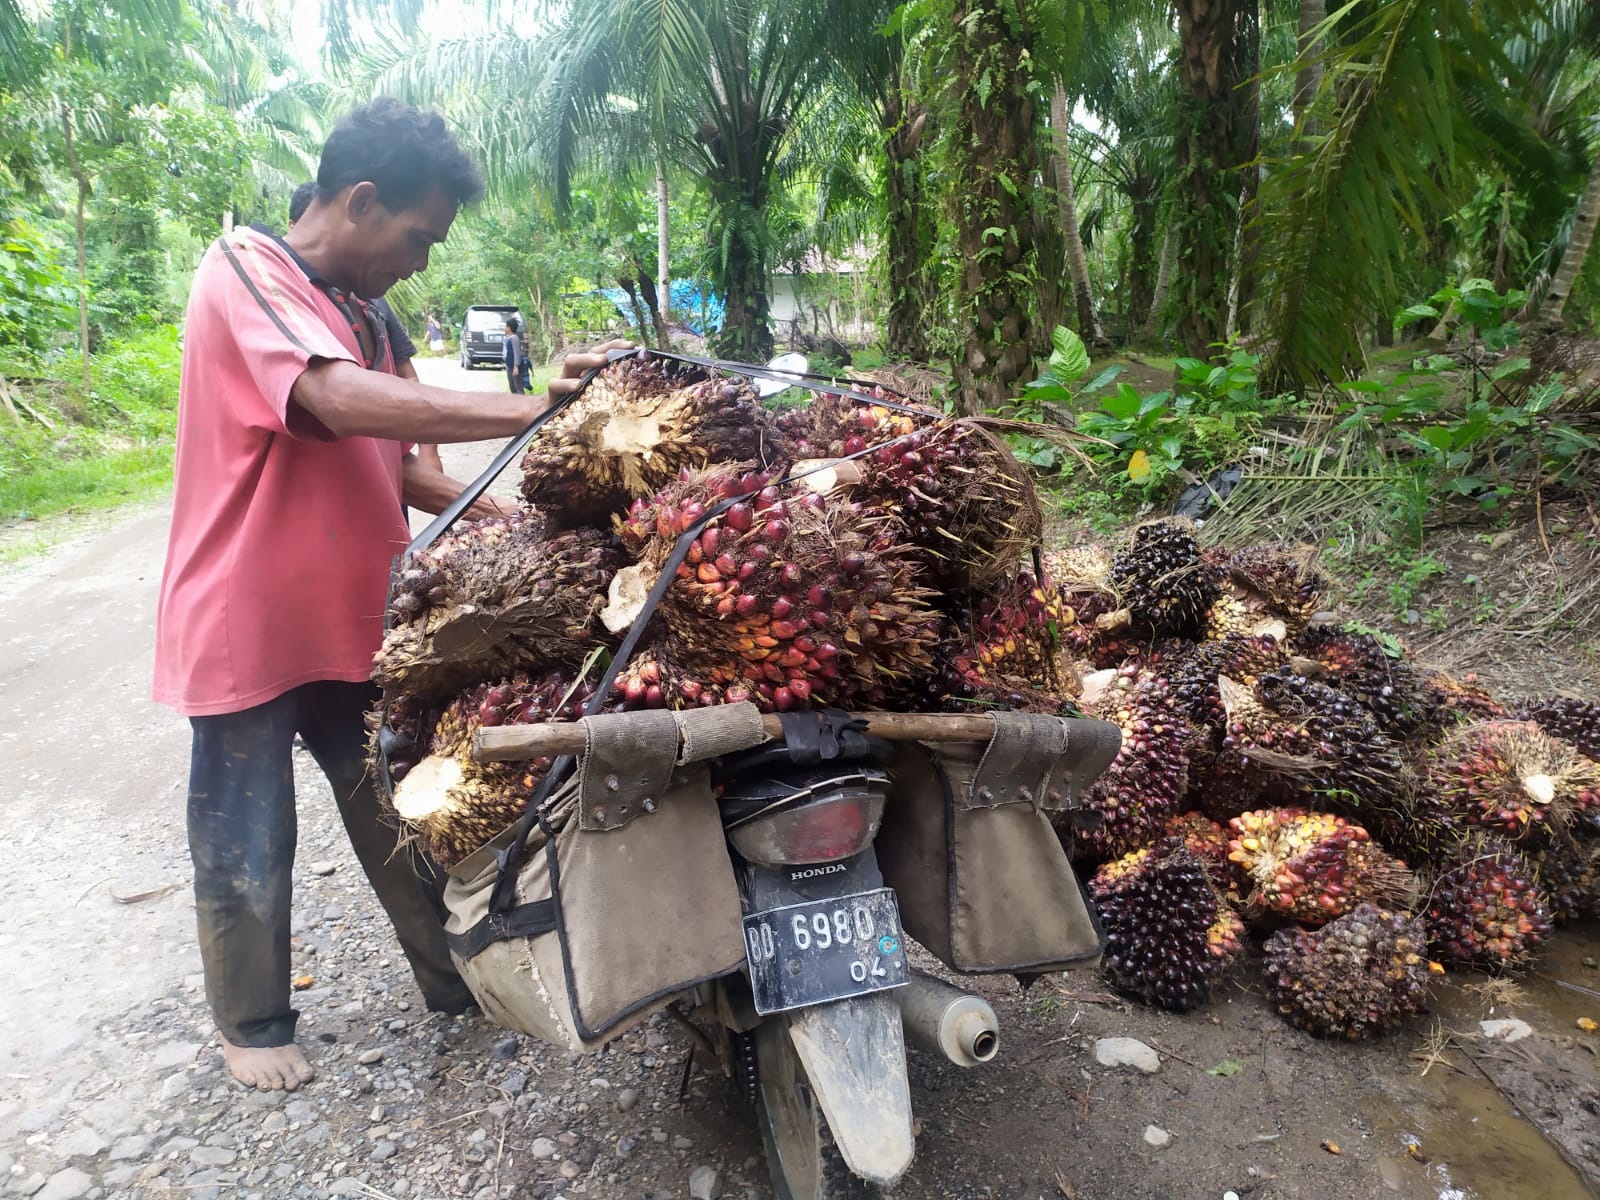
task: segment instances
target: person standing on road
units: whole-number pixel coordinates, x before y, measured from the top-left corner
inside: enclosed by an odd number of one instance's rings
[[[524,376],[525,360],[519,337],[519,324],[516,318],[507,318],[504,328],[505,332],[503,343],[503,360],[508,380],[509,390],[512,394],[525,394],[526,389]]]
[[[571,357],[547,395],[529,398],[448,390],[400,378],[383,323],[367,300],[422,269],[463,205],[482,194],[480,174],[438,117],[384,98],[351,113],[335,127],[323,150],[313,200],[284,240],[255,229],[235,229],[212,244],[196,273],[186,314],[172,520],[156,618],[153,696],[190,719],[193,735],[187,808],[199,938],[208,998],[229,1070],[243,1083],[263,1089],[297,1088],[314,1074],[294,1035],[298,1015],[290,1005],[290,911],[296,828],[291,744],[297,731],[329,781],[358,859],[384,908],[430,1009],[459,1013],[473,1001],[447,954],[438,900],[397,848],[366,770],[364,715],[377,696],[368,676],[381,636],[391,560],[409,540],[402,502],[436,511],[456,495],[406,445],[510,437],[577,384],[577,374],[604,361],[604,351]]]
[[[426,316],[425,336],[431,352],[435,354],[442,354],[445,349],[445,343],[441,328],[435,313],[429,312]]]

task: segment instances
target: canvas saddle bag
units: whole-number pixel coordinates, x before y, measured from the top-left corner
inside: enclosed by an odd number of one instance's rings
[[[766,738],[755,706],[744,704],[676,713],[657,711],[582,720],[588,745],[573,776],[525,820],[451,869],[445,892],[446,931],[455,963],[488,1017],[506,1027],[575,1051],[593,1051],[697,984],[739,969],[745,959],[739,894],[706,764],[713,758],[757,745]]]
[[[897,893],[904,929],[951,968],[964,973],[1048,971],[1096,957],[1103,948],[1102,932],[1051,822],[1051,814],[1080,809],[1087,788],[1118,752],[1121,731],[1108,722],[1019,713],[995,713],[995,731],[988,743],[901,744],[892,771],[892,786],[876,848],[884,879]]]

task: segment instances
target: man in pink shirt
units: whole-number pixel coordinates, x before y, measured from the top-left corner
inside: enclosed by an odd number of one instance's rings
[[[546,408],[551,397],[457,392],[398,378],[383,323],[361,297],[378,296],[427,265],[431,247],[443,241],[459,208],[481,195],[481,177],[437,116],[382,99],[342,120],[323,148],[315,200],[285,240],[259,230],[235,230],[212,245],[197,272],[186,316],[172,525],[157,614],[154,697],[190,718],[194,733],[187,815],[206,988],[228,1065],[239,1080],[264,1089],[296,1088],[313,1074],[293,1035],[297,1014],[290,1006],[290,906],[295,837],[292,743],[297,732],[328,778],[358,859],[391,920],[429,1007],[460,1012],[472,999],[449,960],[436,896],[397,847],[366,773],[364,714],[376,695],[368,677],[381,638],[390,562],[409,540],[401,503],[439,512],[461,487],[415,458],[410,445],[510,437]],[[550,394],[566,394],[604,352],[570,358]]]

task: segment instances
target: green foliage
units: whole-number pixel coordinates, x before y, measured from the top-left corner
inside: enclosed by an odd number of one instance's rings
[[[1395,315],[1394,324],[1396,331],[1412,322],[1454,318],[1471,329],[1488,350],[1499,351],[1515,345],[1520,335],[1514,318],[1526,298],[1526,293],[1514,289],[1505,294],[1497,292],[1490,280],[1479,278],[1468,278],[1458,285],[1450,285],[1438,290],[1425,302],[1410,305]]]
[[[48,348],[50,331],[71,320],[70,298],[57,253],[35,226],[19,215],[0,218],[0,346],[8,347],[11,354],[25,365],[35,362]]]
[[[1080,390],[1064,385],[1059,375],[1049,371],[1024,389],[1025,402],[1038,405],[1061,404],[1077,410],[1076,429],[1093,440],[1081,447],[1087,457],[1109,472],[1114,492],[1150,501],[1162,498],[1185,473],[1202,474],[1237,459],[1266,420],[1284,408],[1287,398],[1261,395],[1258,377],[1259,357],[1234,347],[1222,363],[1214,364],[1191,358],[1177,358],[1174,387],[1145,394],[1125,381],[1099,399],[1096,408],[1078,409],[1080,399],[1112,382],[1121,368],[1107,368]],[[1080,362],[1071,345],[1077,335],[1069,335],[1063,348],[1061,335],[1069,331],[1057,330],[1057,358],[1070,367]]]
[[[171,440],[175,430],[180,350],[176,328],[169,325],[151,328],[93,358],[89,392],[80,386],[80,364],[75,357],[60,359],[44,377],[34,377],[17,391],[24,404],[19,423],[0,415],[0,521],[39,517],[68,509],[118,503],[171,482]]]

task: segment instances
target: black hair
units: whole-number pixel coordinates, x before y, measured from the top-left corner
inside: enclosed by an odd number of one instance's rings
[[[306,181],[296,188],[291,197],[288,210],[288,221],[291,226],[302,217],[309,206],[316,192],[317,186],[316,181]]]
[[[508,317],[505,323],[506,328],[510,330],[513,334],[520,332],[520,324],[514,316]]]
[[[380,202],[392,212],[413,206],[436,187],[459,205],[475,202],[482,194],[485,186],[478,168],[460,146],[437,112],[425,112],[385,96],[344,116],[324,144],[316,181],[317,196],[326,201],[356,183],[369,182],[375,184]]]

